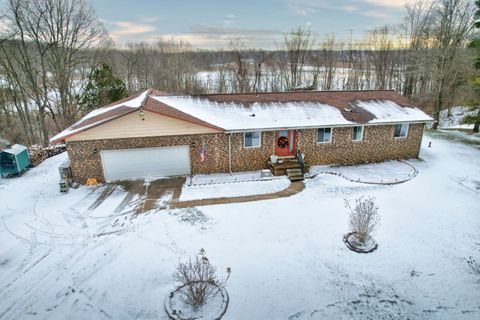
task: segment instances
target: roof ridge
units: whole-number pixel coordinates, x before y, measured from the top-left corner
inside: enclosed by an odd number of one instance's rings
[[[150,97],[150,96],[154,89],[152,88],[150,89],[149,89],[145,91],[144,92],[147,92],[144,98],[140,104],[141,105],[137,108],[140,109],[146,108],[145,107],[147,102]],[[143,94],[143,91],[142,93]]]
[[[194,97],[201,96],[218,96],[241,95],[256,95],[277,94],[281,94],[304,93],[351,93],[374,92],[395,92],[399,94],[395,89],[363,89],[361,90],[296,90],[282,91],[260,92],[255,92],[233,93],[207,93],[195,94],[187,95],[189,94],[179,95],[173,95],[176,96],[190,96]]]

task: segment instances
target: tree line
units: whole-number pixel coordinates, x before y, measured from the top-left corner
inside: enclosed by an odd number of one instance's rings
[[[108,33],[86,0],[6,0],[2,14],[4,25],[0,35],[0,138],[31,145],[37,143],[46,145],[51,136],[77,120],[90,110],[138,91],[153,88],[164,92],[181,94],[262,92],[296,90],[343,90],[394,89],[433,115],[436,121],[433,126],[437,128],[440,111],[455,105],[470,104],[478,116],[469,117],[471,122],[480,122],[478,91],[478,69],[474,68],[480,46],[475,45],[478,0],[417,0],[406,5],[406,15],[402,24],[377,27],[369,31],[361,38],[337,39],[333,34],[320,38],[305,27],[299,27],[285,33],[275,50],[249,49],[241,40],[232,40],[227,48],[212,51],[196,49],[186,42],[160,38],[154,42],[137,42],[118,47],[109,37]]]

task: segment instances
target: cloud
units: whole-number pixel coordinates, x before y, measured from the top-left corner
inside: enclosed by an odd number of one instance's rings
[[[228,14],[224,17],[223,21],[223,25],[225,26],[229,26],[235,23],[238,19],[236,15],[234,14]]]
[[[146,35],[153,32],[157,30],[155,26],[150,23],[140,23],[128,21],[121,21],[101,20],[105,25],[109,31],[110,37],[115,41],[121,42],[125,42],[135,39],[142,35]]]
[[[153,23],[163,19],[159,16],[139,16],[140,20],[144,23]]]
[[[355,13],[366,16],[385,17],[393,10],[403,9],[407,0],[346,0],[342,1],[334,0],[325,0],[321,1],[313,0],[287,0],[287,6],[292,13],[299,16],[306,16],[320,12],[323,10],[330,10],[351,13]],[[385,10],[384,14],[380,14],[381,10]],[[363,14],[363,12],[367,12],[367,14]],[[341,4],[338,2],[344,2]]]
[[[307,16],[315,13],[322,10],[336,10],[340,11],[353,12],[358,10],[357,6],[353,4],[342,5],[338,5],[336,1],[329,0],[325,1],[305,0],[288,0],[288,7],[290,11],[299,16]]]
[[[391,19],[392,17],[391,15],[383,11],[373,10],[368,10],[366,11],[362,11],[361,13],[363,16],[372,17],[383,19],[388,20],[386,19]]]
[[[265,29],[257,28],[259,29],[237,28],[231,28],[199,24],[191,26],[191,33],[197,34],[216,35],[229,35],[233,36],[238,35],[268,35],[281,34],[282,32],[277,30],[271,29]]]
[[[240,40],[246,48],[271,48],[271,49],[275,48],[275,42],[281,39],[282,31],[271,29],[261,29],[235,28],[218,26],[214,26],[197,24],[191,27],[189,33],[173,33],[161,35],[165,38],[173,38],[177,40],[181,40],[189,43],[194,46],[207,49],[224,48],[228,48],[232,41]]]
[[[368,3],[380,6],[396,8],[404,8],[406,3],[406,0],[363,0],[367,3]]]

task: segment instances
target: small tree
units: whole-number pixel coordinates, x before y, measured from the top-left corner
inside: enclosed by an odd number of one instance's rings
[[[186,304],[191,306],[195,310],[202,305],[206,303],[209,298],[216,294],[218,287],[225,285],[229,278],[231,272],[231,268],[227,268],[227,277],[224,279],[220,279],[216,274],[216,267],[212,265],[207,257],[204,249],[202,249],[195,255],[194,259],[190,259],[186,262],[179,262],[176,268],[176,271],[173,276],[175,280],[179,282],[184,290],[179,291],[181,295],[180,299]]]
[[[121,80],[115,76],[110,66],[104,63],[99,68],[95,69],[89,77],[87,85],[82,97],[82,102],[88,111],[121,99],[127,97],[127,91],[125,85],[122,80]]]
[[[375,197],[369,197],[361,196],[355,200],[353,208],[348,199],[344,199],[345,205],[350,211],[348,223],[351,231],[356,233],[359,241],[363,243],[367,240],[379,224],[380,220],[380,216],[378,212],[378,207],[375,202]]]

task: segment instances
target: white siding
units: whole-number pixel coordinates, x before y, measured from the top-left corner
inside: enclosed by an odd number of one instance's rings
[[[210,128],[174,118],[147,111],[144,112],[144,121],[139,115],[137,111],[119,118],[92,128],[66,139],[68,141],[107,139],[139,137],[164,136],[191,134],[218,133],[218,131]]]

